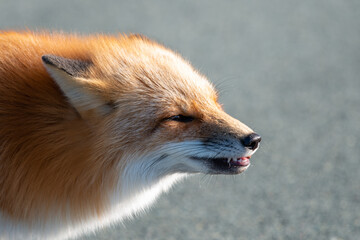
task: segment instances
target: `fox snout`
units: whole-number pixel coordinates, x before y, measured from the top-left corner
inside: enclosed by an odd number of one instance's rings
[[[255,132],[250,128],[246,125],[238,120],[230,116],[226,113],[221,110],[213,116],[208,117],[210,118],[205,118],[205,122],[209,125],[205,127],[205,132],[210,133],[210,139],[222,139],[223,141],[230,142],[234,141],[236,146],[236,142],[242,145],[240,146],[246,149],[246,150],[255,151],[258,147],[261,140],[261,136]]]

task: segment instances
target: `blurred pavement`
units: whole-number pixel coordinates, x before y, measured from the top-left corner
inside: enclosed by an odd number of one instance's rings
[[[83,239],[165,239],[302,239],[331,240],[360,239],[360,0],[304,0],[300,1],[292,0],[217,1],[213,0],[181,1],[92,1],[0,0],[0,29],[50,29],[84,33],[102,32],[106,33],[131,32],[144,34],[179,52],[218,86],[221,93],[221,101],[228,112],[256,130],[263,138],[261,148],[252,159],[252,165],[245,173],[235,177],[216,176],[212,177],[194,176],[177,185],[167,194],[162,196],[150,211],[130,221],[105,229]]]

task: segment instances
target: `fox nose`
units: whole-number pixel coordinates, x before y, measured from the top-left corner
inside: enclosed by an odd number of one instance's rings
[[[260,141],[261,141],[261,136],[255,133],[253,133],[249,135],[242,139],[242,142],[245,147],[251,150],[255,150],[258,146]]]

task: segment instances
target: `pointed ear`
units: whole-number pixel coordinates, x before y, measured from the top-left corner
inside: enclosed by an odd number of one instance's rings
[[[107,114],[111,109],[104,99],[103,99],[98,95],[99,83],[92,80],[86,77],[86,72],[92,63],[87,61],[70,59],[65,58],[53,55],[45,55],[41,57],[46,69],[68,99],[75,109],[79,112],[82,117],[85,117],[95,111],[101,114]]]

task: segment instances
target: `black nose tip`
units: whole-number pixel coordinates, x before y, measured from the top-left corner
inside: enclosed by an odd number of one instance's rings
[[[261,136],[255,133],[253,133],[249,135],[244,138],[243,138],[242,142],[245,147],[251,150],[255,150],[258,146],[260,141],[261,141]]]

